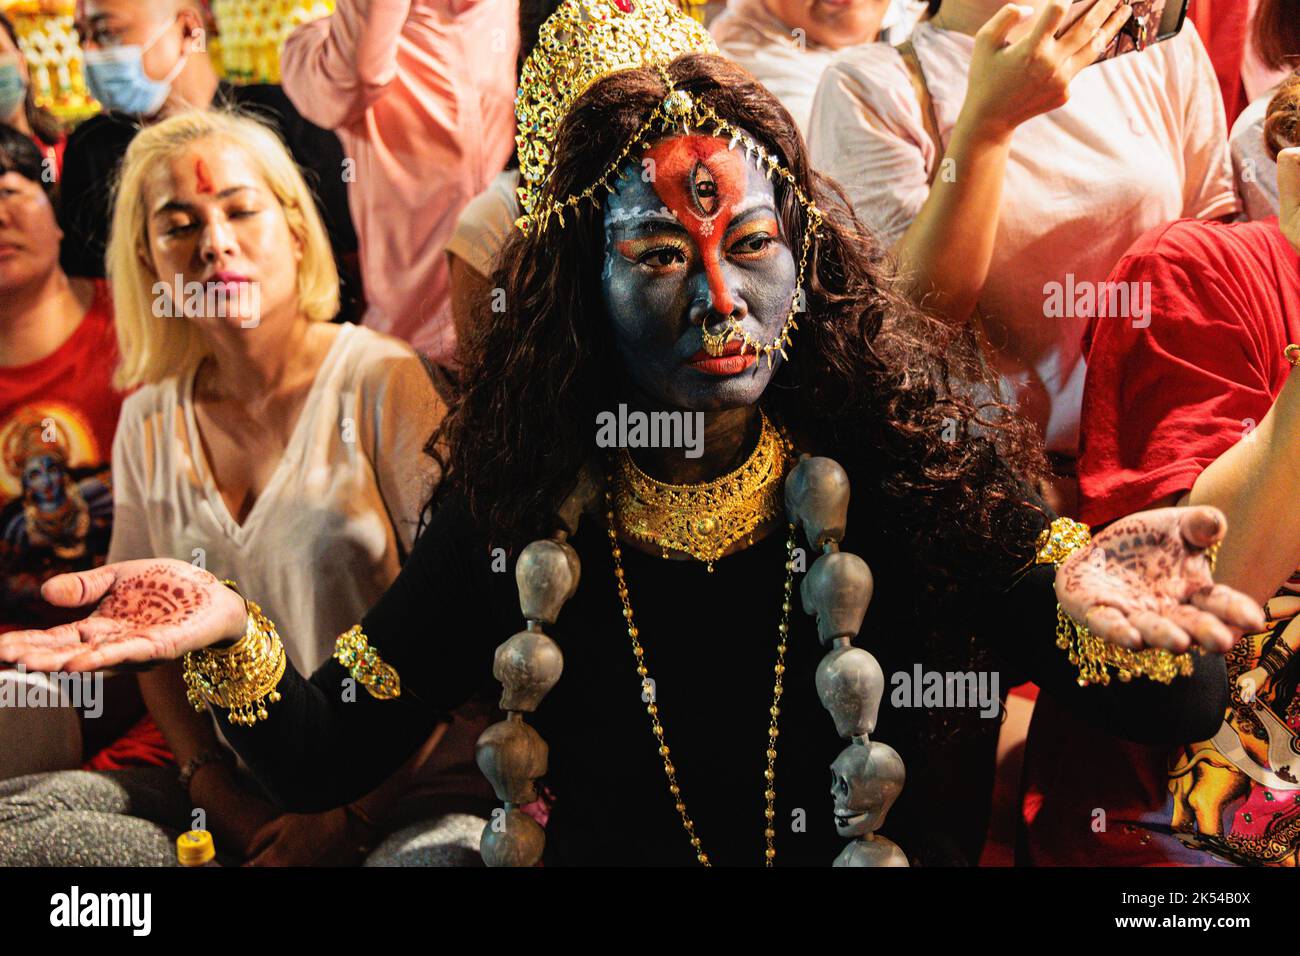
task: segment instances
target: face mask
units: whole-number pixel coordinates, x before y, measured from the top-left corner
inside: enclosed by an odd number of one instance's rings
[[[0,55],[0,121],[6,120],[13,115],[24,102],[26,95],[26,84],[20,71],[16,54]]]
[[[176,64],[163,80],[157,81],[150,79],[143,67],[143,55],[173,25],[168,23],[143,45],[127,45],[98,50],[85,50],[84,57],[87,84],[93,96],[108,110],[148,116],[158,111],[165,102],[170,92],[171,84],[183,69],[189,51],[184,48]]]

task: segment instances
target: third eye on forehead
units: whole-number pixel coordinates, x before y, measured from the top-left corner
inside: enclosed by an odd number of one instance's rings
[[[686,232],[685,228],[653,191],[633,197],[627,189],[620,195],[611,195],[604,220],[606,229],[618,235],[632,235],[666,231]],[[780,222],[773,199],[770,195],[751,193],[739,202],[731,213],[728,231],[763,214]]]

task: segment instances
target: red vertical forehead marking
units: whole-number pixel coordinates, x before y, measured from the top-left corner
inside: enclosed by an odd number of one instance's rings
[[[727,141],[718,138],[695,135],[684,135],[661,141],[644,154],[653,160],[654,179],[652,186],[667,208],[673,212],[700,252],[715,311],[724,315],[731,313],[735,307],[721,272],[722,241],[738,205],[745,195],[747,169],[742,155],[728,148]]]
[[[200,194],[211,193],[216,191],[208,168],[203,159],[200,158],[195,160],[195,169],[196,189]]]

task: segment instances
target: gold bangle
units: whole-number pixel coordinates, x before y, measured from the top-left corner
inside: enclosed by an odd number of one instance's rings
[[[1093,684],[1108,685],[1111,679],[1111,667],[1121,682],[1127,682],[1137,675],[1168,685],[1176,676],[1188,676],[1193,672],[1192,652],[1175,654],[1160,648],[1127,649],[1105,641],[1092,634],[1086,625],[1075,620],[1057,603],[1056,646],[1067,652],[1070,663],[1078,668],[1077,682],[1081,687]],[[1068,518],[1058,518],[1039,535],[1035,564],[1051,564],[1058,567],[1074,552],[1091,545],[1091,534],[1087,525]]]
[[[1300,366],[1300,344],[1293,344],[1286,345],[1284,351],[1284,355],[1288,362],[1293,366]]]
[[[352,678],[364,686],[370,695],[381,700],[399,699],[401,693],[400,678],[397,671],[390,665],[382,661],[377,651],[368,645],[368,641],[360,625],[355,625],[337,638],[333,658],[348,670]]]
[[[279,702],[282,698],[276,688],[286,669],[286,655],[275,626],[256,603],[245,599],[248,609],[245,634],[234,645],[224,648],[211,647],[185,654],[183,676],[187,689],[187,700],[200,712],[208,705],[227,709],[229,723],[250,727],[268,718],[267,704]]]

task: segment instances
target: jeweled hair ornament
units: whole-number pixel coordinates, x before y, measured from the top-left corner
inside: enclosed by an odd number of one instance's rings
[[[652,136],[697,130],[728,140],[731,149],[741,149],[769,179],[782,177],[805,212],[806,222],[800,250],[798,278],[784,325],[771,340],[757,340],[731,316],[721,332],[702,330],[703,348],[709,355],[721,355],[729,341],[741,339],[743,348],[773,363],[775,353],[787,359],[798,312],[803,311],[804,280],[811,243],[824,217],[780,158],[740,128],[719,116],[707,102],[685,90],[676,89],[666,66],[679,56],[691,53],[718,53],[715,44],[699,24],[663,0],[567,0],[542,27],[538,42],[523,66],[516,106],[519,129],[517,140],[522,181],[517,193],[524,213],[515,223],[525,234],[565,226],[565,212],[587,200],[598,207],[637,145],[648,150]],[[551,193],[552,149],[557,130],[579,96],[599,80],[621,70],[654,67],[664,82],[666,95],[592,184],[577,192],[560,198]]]

